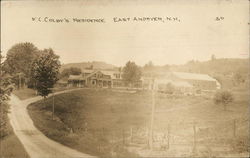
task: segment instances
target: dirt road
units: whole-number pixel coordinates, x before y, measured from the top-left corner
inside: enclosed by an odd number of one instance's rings
[[[66,157],[94,157],[72,149],[56,142],[50,139],[44,135],[34,126],[33,122],[28,114],[27,110],[27,106],[31,103],[39,100],[43,98],[39,97],[35,97],[30,99],[22,100],[21,100],[17,97],[13,95],[11,95],[10,100],[9,102],[11,106],[9,115],[10,122],[13,128],[14,132],[24,146],[24,147],[31,158],[36,158],[61,157],[59,158]],[[68,91],[64,91],[62,92],[55,93],[57,94],[64,93]]]

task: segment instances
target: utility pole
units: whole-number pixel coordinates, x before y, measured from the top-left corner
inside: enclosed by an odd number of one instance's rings
[[[234,119],[233,122],[233,135],[235,139],[236,136],[236,119]]]
[[[19,89],[21,89],[21,73],[18,73],[19,77]]]
[[[151,117],[150,129],[149,138],[149,147],[152,151],[153,145],[153,134],[154,120],[155,106],[155,82],[153,78],[152,83],[153,81],[152,92],[152,102]]]
[[[2,51],[0,51],[0,77],[2,77]],[[1,81],[1,80],[0,79],[0,81]]]
[[[54,120],[54,91],[52,90],[53,97],[52,100],[53,100],[52,105],[52,120]]]
[[[196,155],[196,142],[197,144],[196,139],[197,139],[196,136],[196,123],[194,122],[193,128],[194,134],[193,147],[193,155]]]
[[[55,96],[53,88],[48,88],[51,90],[52,94],[52,120],[54,120],[54,112],[55,108],[53,107],[55,107],[54,103],[55,105],[55,97],[54,99]]]

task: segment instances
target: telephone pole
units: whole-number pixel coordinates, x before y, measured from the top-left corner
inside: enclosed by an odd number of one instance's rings
[[[54,120],[54,92],[52,90],[53,95],[53,99],[52,110],[52,120]]]
[[[54,120],[54,116],[55,106],[55,97],[54,99],[55,95],[54,92],[54,88],[48,88],[51,90],[52,94],[52,120]]]
[[[2,78],[2,51],[0,51],[0,75]]]
[[[149,147],[152,151],[153,145],[153,134],[154,120],[155,106],[155,81],[153,78],[152,83],[152,102],[151,117],[150,129],[149,138]]]

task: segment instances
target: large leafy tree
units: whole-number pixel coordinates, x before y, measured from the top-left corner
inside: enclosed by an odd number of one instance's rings
[[[13,89],[13,85],[11,81],[11,78],[6,72],[3,68],[3,65],[2,60],[3,56],[1,55],[1,51],[0,53],[0,104],[2,105],[3,102],[9,99],[9,96],[11,92]]]
[[[8,100],[12,90],[13,90],[12,81],[11,83],[11,78],[6,72],[3,68],[2,65],[2,56],[0,51],[0,139],[1,139],[7,135],[8,135],[9,131],[10,131],[8,127],[7,120],[8,122],[7,112],[8,114],[8,105],[4,102],[7,100]]]
[[[130,86],[134,84],[136,82],[140,80],[142,74],[141,71],[140,67],[135,64],[135,62],[128,61],[122,71],[122,77]]]
[[[219,90],[221,91],[217,91],[214,97],[214,103],[219,105],[223,105],[224,106],[224,110],[226,110],[228,104],[233,102],[234,98],[233,100],[233,95],[230,91],[224,90]]]
[[[33,61],[36,57],[38,53],[37,54],[38,50],[37,47],[34,46],[34,44],[26,42],[27,43],[19,43],[13,46],[8,50],[5,62],[4,63],[4,67],[6,71],[10,74],[22,73],[26,75],[24,76],[28,76],[29,74],[31,65]]]
[[[39,53],[39,55],[34,61],[32,64],[31,71],[31,76],[32,78],[35,82],[35,89],[37,90],[38,94],[44,97],[45,98],[50,92],[51,94],[51,90],[58,79],[59,74],[59,70],[60,66],[59,56],[55,55],[52,49],[45,49]]]
[[[23,43],[20,43],[16,44],[9,49],[7,53],[6,59],[3,66],[7,73],[11,75],[12,75],[12,79],[15,84],[20,86],[20,82],[23,83],[25,82],[30,84],[27,85],[30,87],[32,87],[33,83],[31,79],[29,78],[31,65],[34,60],[37,56],[38,55],[38,51],[37,47],[34,46],[34,44],[27,42]]]

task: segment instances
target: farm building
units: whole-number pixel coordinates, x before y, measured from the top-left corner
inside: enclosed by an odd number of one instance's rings
[[[197,90],[215,90],[220,88],[219,82],[215,79],[206,74],[189,73],[183,72],[165,72],[158,75],[153,78],[149,76],[143,76],[140,81],[131,86],[135,88],[152,89],[153,85],[153,80],[157,85],[157,89],[160,91],[164,91],[169,84],[173,85],[177,91],[186,93]],[[116,70],[111,71],[99,70],[84,70],[81,75],[70,75],[68,79],[68,87],[90,87],[107,88],[126,87],[130,86],[122,79],[122,75],[120,71],[114,71]]]
[[[121,72],[117,71],[113,71],[97,70],[84,70],[81,75],[70,75],[68,79],[68,86],[71,87],[89,87],[106,88],[125,87],[127,86],[121,76]],[[133,86],[136,87],[140,87],[141,85],[141,81],[138,81],[140,82],[134,84]]]
[[[215,90],[217,89],[218,81],[210,76],[206,74],[189,73],[181,72],[172,72],[173,77],[178,81],[185,81],[192,85],[195,89],[206,90]]]
[[[104,72],[98,71],[91,71],[93,72],[88,71],[84,71],[82,74],[78,75],[70,75],[68,79],[68,86],[73,87],[96,87],[105,88],[112,87],[112,80],[111,76],[103,73]]]
[[[174,81],[167,79],[158,79],[155,81],[157,84],[156,89],[159,91],[163,92],[167,92],[168,91],[170,93],[174,92],[187,93],[192,93],[194,89],[194,87],[189,83],[185,81]]]
[[[215,79],[206,74],[189,73],[183,72],[166,72],[168,73],[159,74],[155,77],[154,82],[157,86],[156,88],[161,91],[165,88],[162,87],[165,87],[170,84],[180,91],[185,92],[189,92],[195,90],[213,90],[220,89],[220,85],[218,81]],[[153,80],[152,77],[143,77],[143,88],[146,89],[152,89]]]

